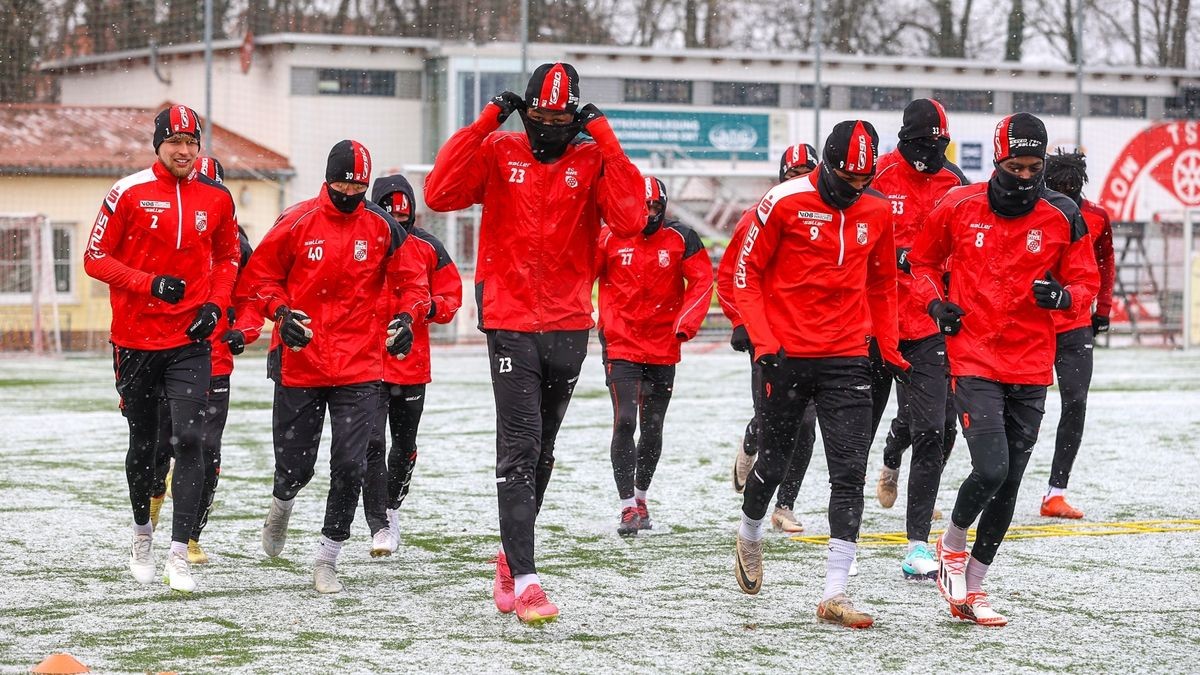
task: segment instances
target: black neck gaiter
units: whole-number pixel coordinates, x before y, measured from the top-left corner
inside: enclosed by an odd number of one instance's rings
[[[988,199],[990,208],[999,215],[1011,218],[1022,216],[1032,211],[1041,197],[1044,189],[1044,171],[1029,179],[1021,179],[997,166],[988,183]]]
[[[553,162],[562,156],[570,142],[578,135],[583,127],[577,122],[572,122],[566,125],[551,125],[535,121],[529,118],[525,112],[521,110],[521,118],[530,142],[532,153],[535,159],[543,163]]]
[[[943,168],[945,161],[945,152],[949,143],[949,139],[941,138],[924,137],[899,141],[897,148],[906,161],[918,172],[933,174],[937,173]]]
[[[847,209],[855,203],[865,190],[865,186],[861,189],[857,189],[836,175],[833,171],[823,164],[818,169],[817,188],[821,197],[827,204],[842,210]]]
[[[331,202],[340,212],[348,214],[353,213],[364,200],[367,194],[364,191],[354,195],[349,195],[336,190],[327,185],[327,194]]]

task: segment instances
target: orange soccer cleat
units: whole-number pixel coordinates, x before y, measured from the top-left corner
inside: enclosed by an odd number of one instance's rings
[[[530,625],[538,625],[556,620],[559,614],[559,608],[549,601],[539,584],[532,584],[516,600],[516,612],[519,619],[524,623]]]
[[[502,613],[510,613],[514,611],[515,604],[514,581],[507,563],[506,555],[500,551],[495,559],[496,567],[493,589],[493,599],[496,607]]]
[[[1043,499],[1040,510],[1040,516],[1047,517],[1073,519],[1081,519],[1085,515],[1082,511],[1068,504],[1063,495],[1053,495],[1055,496]]]

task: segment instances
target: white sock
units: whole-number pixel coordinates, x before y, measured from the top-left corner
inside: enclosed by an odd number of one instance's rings
[[[186,558],[187,554],[188,544],[184,542],[171,541],[170,555],[180,555]]]
[[[967,593],[974,593],[982,592],[982,582],[989,568],[989,565],[983,564],[971,555],[966,568],[966,577]]]
[[[960,552],[966,549],[967,532],[966,528],[959,527],[951,521],[942,537],[943,545],[948,551]]]
[[[282,500],[276,497],[273,497],[275,504],[283,510],[287,512],[291,511],[294,505],[294,498],[290,500]]]
[[[907,552],[910,553],[915,550],[919,546],[928,544],[924,541],[912,540],[908,540],[907,548]]]
[[[524,591],[531,585],[540,585],[540,581],[537,573],[531,574],[514,575],[514,592],[517,597],[521,596]]]
[[[133,524],[133,533],[136,535],[142,534],[143,535],[151,535],[153,532],[153,526],[148,520],[146,523],[140,525],[136,523]]]
[[[635,498],[630,498],[626,499],[621,499],[621,505],[622,509],[629,508],[636,508],[636,502]]]
[[[647,501],[647,490],[635,489],[635,499],[642,501]]]
[[[1050,498],[1057,496],[1065,495],[1066,489],[1050,486],[1046,495],[1044,501]]]
[[[741,537],[750,541],[761,541],[763,537],[762,525],[764,519],[754,519],[750,518],[743,513],[739,533]]]
[[[318,543],[317,551],[315,557],[317,561],[321,561],[336,564],[336,563],[344,542],[336,542],[324,536],[321,536]]]
[[[827,566],[823,599],[824,601],[841,594],[845,594],[847,585],[850,567],[856,556],[856,543],[838,539],[830,538],[828,546]]]

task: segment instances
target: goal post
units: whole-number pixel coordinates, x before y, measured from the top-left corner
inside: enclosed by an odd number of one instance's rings
[[[55,270],[53,231],[49,218],[41,214],[15,213],[0,213],[0,349],[11,351],[32,351],[35,355],[62,354],[61,330]]]

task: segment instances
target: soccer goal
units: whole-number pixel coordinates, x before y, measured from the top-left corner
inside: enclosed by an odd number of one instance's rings
[[[54,252],[54,234],[49,219],[42,214],[0,214],[0,351],[30,351],[38,355],[62,353],[62,345]]]

